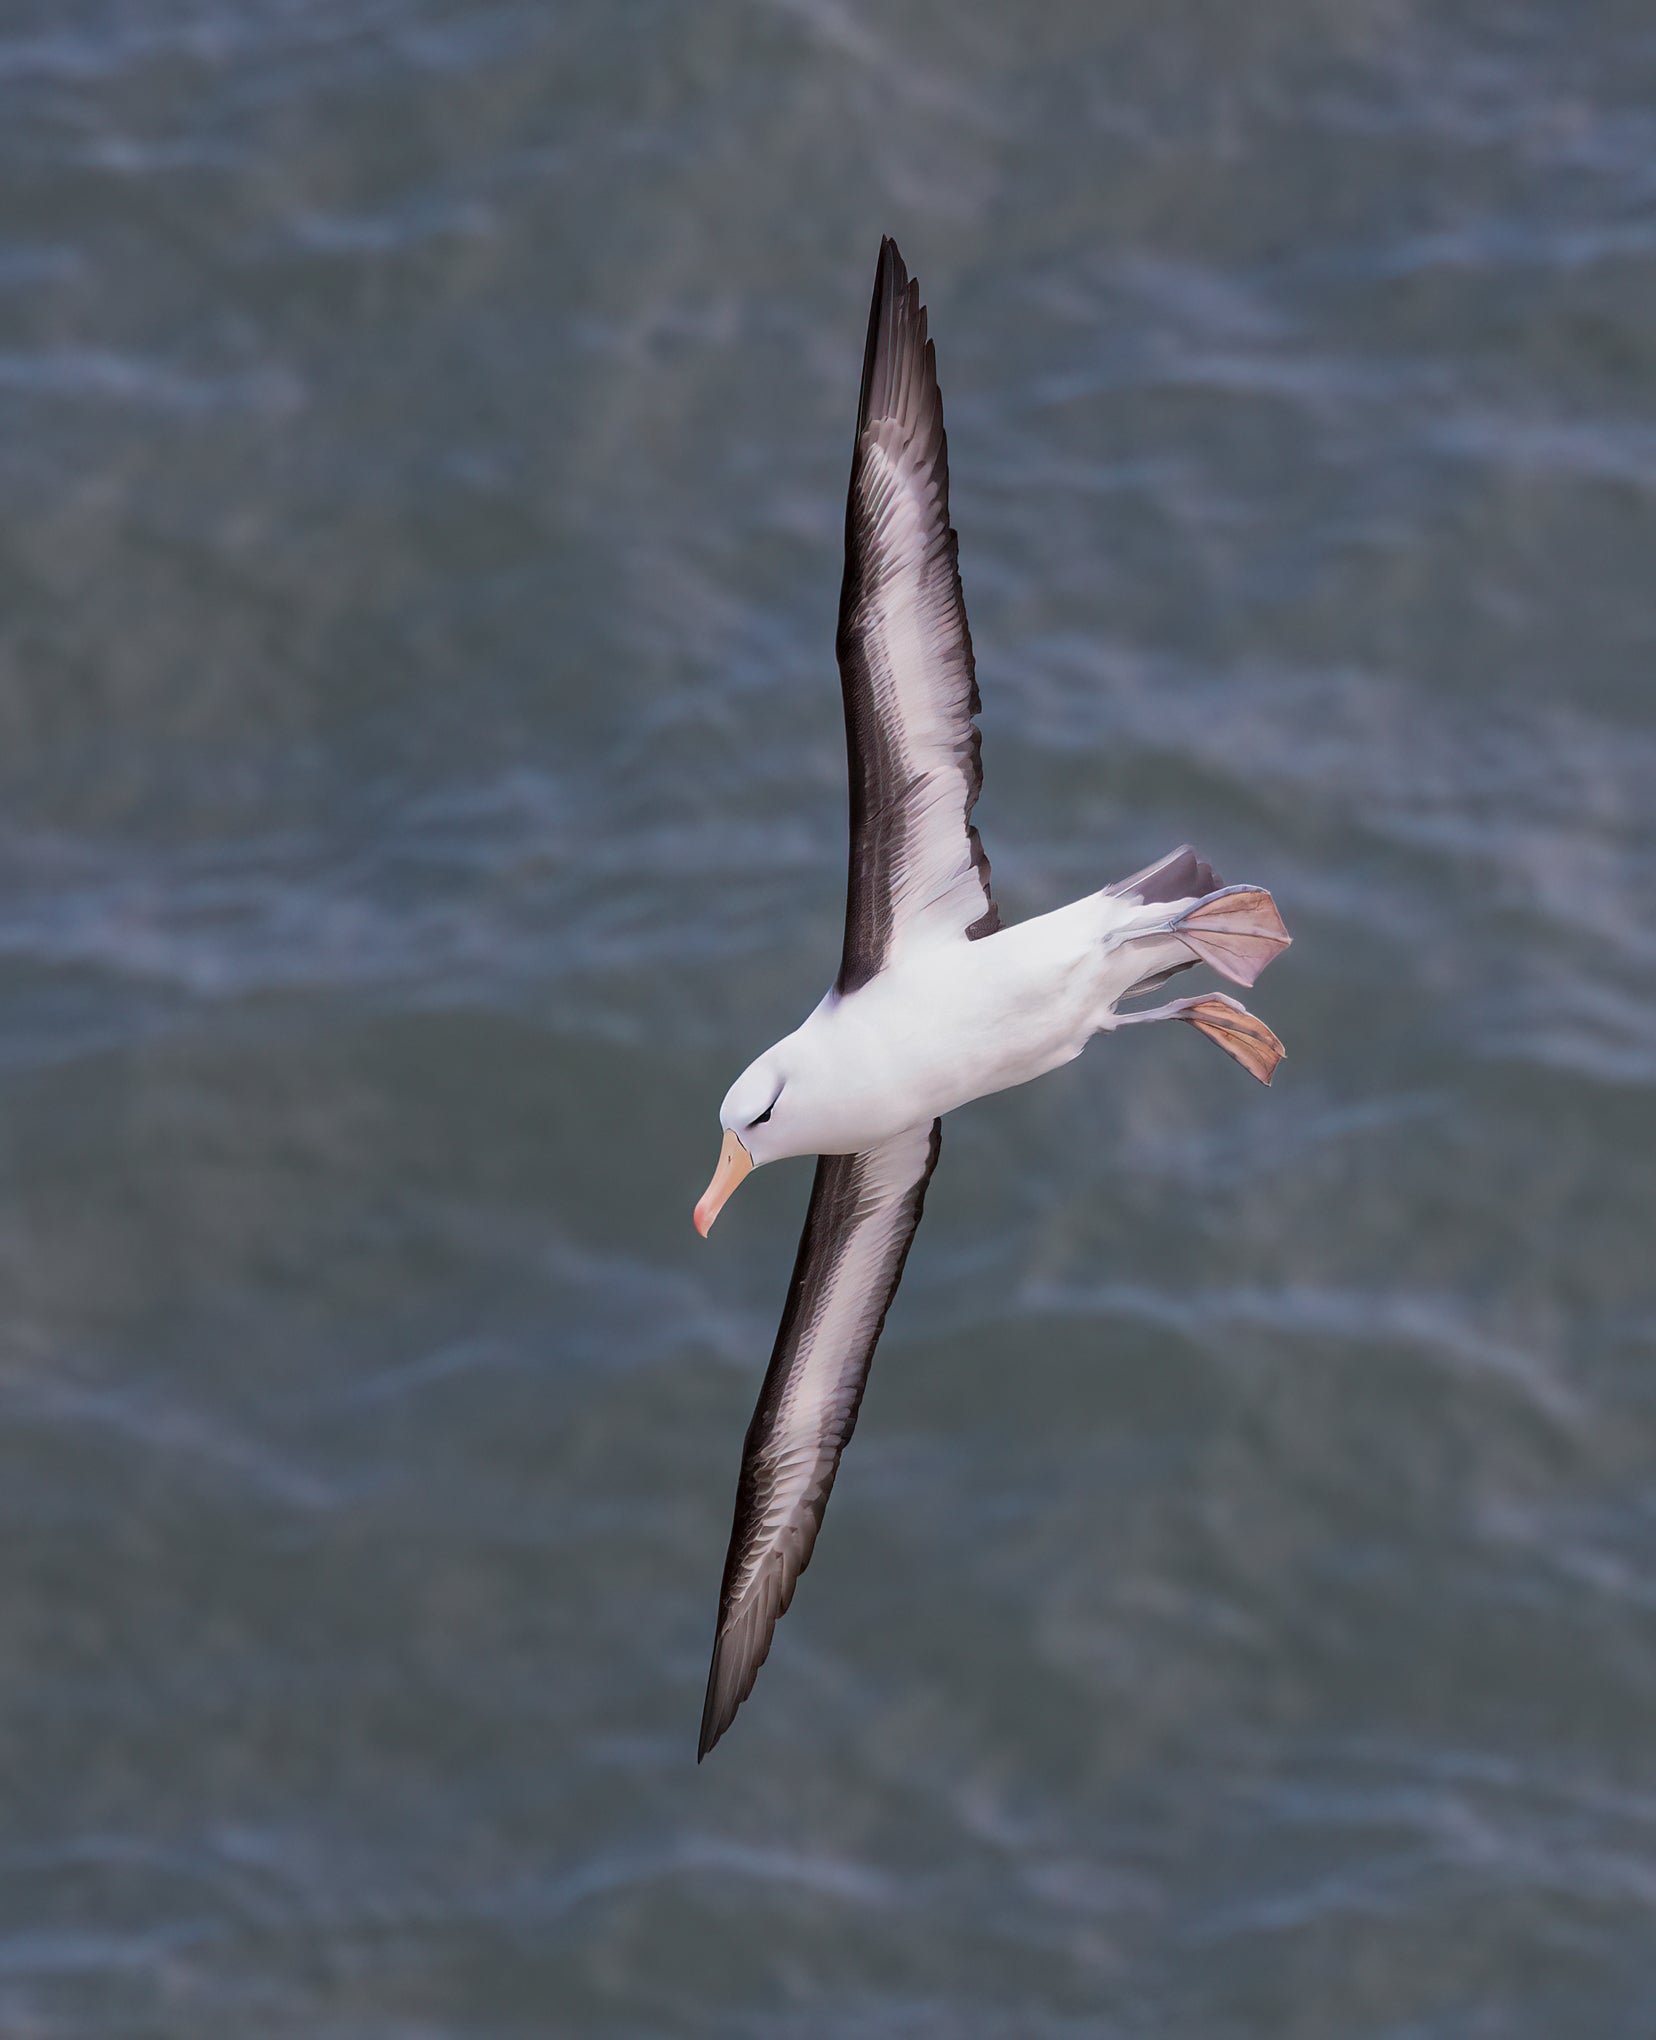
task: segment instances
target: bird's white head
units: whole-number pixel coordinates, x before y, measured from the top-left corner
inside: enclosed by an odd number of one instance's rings
[[[726,1094],[719,1114],[724,1138],[714,1175],[693,1213],[696,1229],[705,1237],[728,1197],[753,1168],[798,1151],[787,1142],[787,1107],[788,1073],[784,1058],[775,1047],[751,1063]]]

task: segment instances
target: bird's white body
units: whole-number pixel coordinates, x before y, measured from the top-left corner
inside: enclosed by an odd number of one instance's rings
[[[787,1117],[771,1142],[767,1126],[747,1136],[759,1156],[858,1152],[984,1096],[1030,1081],[1077,1057],[1093,1035],[1117,1025],[1115,1002],[1145,976],[1193,957],[1168,925],[1181,909],[1100,892],[976,942],[958,937],[920,944],[863,987],[843,996],[831,990],[803,1024],[758,1060],[786,1072]]]

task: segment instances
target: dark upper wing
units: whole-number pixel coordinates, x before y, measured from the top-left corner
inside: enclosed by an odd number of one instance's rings
[[[841,1455],[855,1423],[870,1363],[917,1226],[941,1141],[939,1120],[855,1155],[821,1157],[773,1354],[746,1437],[699,1743],[698,1760],[718,1741],[749,1692],[800,1574],[808,1563]]]
[[[870,318],[847,512],[846,561],[837,639],[848,739],[851,823],[846,930],[838,990],[853,991],[885,968],[906,943],[933,938],[985,935],[998,927],[987,862],[970,819],[981,785],[978,689],[957,564],[957,536],[949,526],[947,450],[933,344],[926,337],[926,314],[893,240],[882,240]]]

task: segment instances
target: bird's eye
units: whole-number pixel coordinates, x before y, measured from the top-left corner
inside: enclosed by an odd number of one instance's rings
[[[771,1118],[774,1105],[769,1107],[750,1124],[756,1126],[768,1122]]]

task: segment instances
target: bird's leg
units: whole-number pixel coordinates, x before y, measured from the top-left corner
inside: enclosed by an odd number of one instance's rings
[[[1248,987],[1291,940],[1269,892],[1259,887],[1235,886],[1212,893],[1171,924],[1171,929],[1199,958],[1233,981]]]
[[[1171,1002],[1159,1007],[1115,1016],[1114,1027],[1163,1020],[1183,1020],[1193,1025],[1264,1084],[1270,1085],[1275,1069],[1286,1053],[1273,1031],[1228,994],[1210,993]]]

